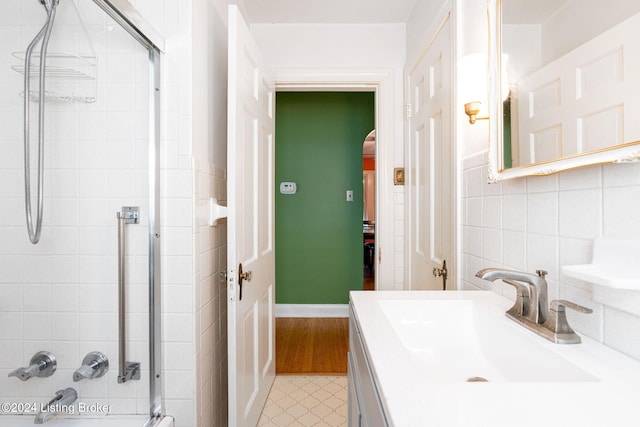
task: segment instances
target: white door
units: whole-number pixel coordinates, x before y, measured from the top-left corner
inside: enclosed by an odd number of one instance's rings
[[[448,283],[452,283],[450,275],[443,277],[443,265],[447,261],[450,273],[452,269],[453,231],[453,198],[452,177],[453,171],[451,125],[451,92],[450,25],[448,19],[424,55],[409,74],[409,142],[407,163],[408,187],[408,256],[407,281],[410,289],[443,290],[446,278]]]
[[[256,425],[275,376],[274,300],[275,296],[274,215],[274,83],[265,74],[258,49],[237,7],[232,5],[229,9],[228,130],[228,312],[229,426],[247,427]],[[244,280],[240,280],[240,264],[245,274]]]
[[[599,151],[611,146],[637,140],[640,136],[640,121],[635,119],[640,103],[637,88],[637,77],[640,72],[640,59],[637,52],[640,48],[636,30],[640,24],[640,16],[636,16],[578,47],[517,82],[517,100],[518,114],[516,122],[519,126],[518,138],[521,160],[520,165],[545,162],[582,153]]]

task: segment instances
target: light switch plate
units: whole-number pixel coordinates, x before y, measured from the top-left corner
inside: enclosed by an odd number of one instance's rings
[[[401,168],[394,168],[394,185],[404,185],[405,181],[404,168],[400,167]]]

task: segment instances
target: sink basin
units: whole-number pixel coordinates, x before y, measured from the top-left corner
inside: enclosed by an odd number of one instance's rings
[[[352,291],[350,295],[354,329],[349,332],[359,334],[367,363],[389,427],[422,426],[472,427],[538,427],[542,425],[591,427],[614,426],[637,426],[640,397],[640,363],[586,336],[582,336],[582,344],[560,345],[548,341],[507,318],[504,313],[513,305],[513,301],[488,291]]]
[[[503,311],[482,301],[483,294],[469,294],[463,298],[455,297],[449,298],[409,300],[379,300],[378,305],[402,345],[425,373],[425,380],[430,382],[457,383],[469,381],[510,382],[588,382],[598,381],[595,377],[551,350],[548,345],[541,345],[540,339],[505,317]]]

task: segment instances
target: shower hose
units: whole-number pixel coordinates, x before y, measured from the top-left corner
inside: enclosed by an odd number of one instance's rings
[[[40,0],[47,12],[47,20],[44,26],[28,46],[25,55],[24,82],[24,162],[26,219],[28,232],[31,243],[35,244],[39,242],[41,233],[43,212],[44,148],[45,83],[46,58],[48,45],[59,0],[51,0],[49,4],[44,0]],[[37,198],[37,207],[35,223],[35,230],[32,211],[31,200],[30,131],[30,111],[29,107],[30,93],[31,58],[35,47],[40,41],[39,82],[38,105],[38,143]]]

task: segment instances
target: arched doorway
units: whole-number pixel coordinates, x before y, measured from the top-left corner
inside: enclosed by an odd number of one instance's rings
[[[376,190],[375,186],[376,178],[375,151],[376,133],[375,129],[368,134],[363,143],[363,249],[363,290],[375,290],[375,226],[376,222],[375,201]]]

